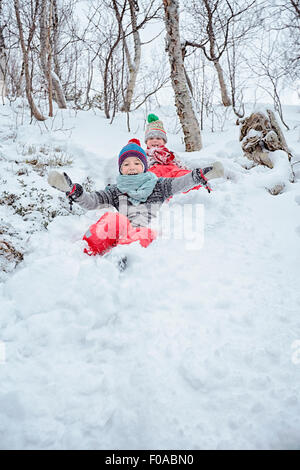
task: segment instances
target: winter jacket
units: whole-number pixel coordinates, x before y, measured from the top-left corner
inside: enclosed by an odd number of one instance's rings
[[[149,171],[153,172],[156,176],[160,177],[164,177],[177,178],[185,175],[193,171],[189,169],[182,163],[174,152],[170,151],[165,147],[159,147],[146,150],[149,162]],[[189,189],[190,190],[197,190],[201,188],[201,184]]]
[[[147,148],[146,151],[148,157],[149,167],[150,169],[153,165],[157,166],[159,164],[165,166],[177,167],[179,169],[189,170],[189,168],[182,163],[179,158],[176,154],[165,147],[156,147],[152,148]],[[174,176],[168,175],[170,178]]]
[[[76,199],[76,203],[88,210],[92,210],[101,207],[113,206],[121,213],[126,216],[134,227],[148,226],[157,217],[157,213],[163,202],[175,194],[189,190],[199,183],[206,184],[201,176],[198,168],[181,177],[177,178],[158,178],[157,182],[151,194],[146,201],[135,206],[128,199],[127,195],[121,193],[115,184],[108,185],[104,190],[97,191],[90,193],[83,191],[82,195]]]

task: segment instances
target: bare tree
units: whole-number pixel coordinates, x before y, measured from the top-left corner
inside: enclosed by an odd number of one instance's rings
[[[63,30],[63,34],[59,33],[60,41],[56,56],[61,59],[55,68],[59,67],[59,71],[67,100],[73,101],[76,109],[85,109],[94,106],[104,109],[106,118],[111,118],[111,111],[114,107],[114,98],[118,99],[122,89],[118,76],[122,67],[119,48],[121,39],[112,9],[111,2],[104,0],[96,0],[90,4],[83,22],[77,23],[72,8],[64,19],[65,24],[61,25],[62,12],[60,12],[58,29]],[[101,91],[98,86],[103,83]],[[78,0],[72,0],[73,4]],[[96,90],[94,87],[96,82]]]
[[[142,78],[137,82],[135,97],[133,110],[137,110],[147,102],[149,98],[157,94],[158,91],[160,90],[169,82],[170,78],[167,73],[167,68],[165,65],[165,55],[159,60],[160,66],[159,68],[145,65],[141,67],[141,72]],[[157,54],[153,61],[157,60]]]
[[[171,70],[171,79],[175,97],[175,102],[178,116],[180,120],[183,129],[186,151],[194,151],[202,149],[202,143],[199,125],[194,112],[191,99],[187,85],[182,54],[179,29],[179,9],[178,0],[163,0],[165,14],[166,36],[166,49],[168,53]]]
[[[243,52],[247,41],[240,42],[236,39],[237,33],[236,35],[235,21],[233,21],[231,32],[231,47],[226,48],[226,52],[228,75],[230,84],[232,108],[234,112],[238,118],[242,118],[245,113],[245,109],[243,101],[243,89],[238,86],[239,73],[239,69],[242,63],[244,62],[243,57]],[[245,39],[245,36],[241,38],[241,39]]]
[[[282,64],[286,70],[286,75],[290,80],[291,85],[292,83],[298,80],[300,72],[300,0],[278,0],[273,7],[273,16],[275,16],[277,20],[269,25],[269,30],[274,30],[281,31],[281,40],[277,47],[282,48],[283,57]]]
[[[262,89],[272,98],[274,107],[287,130],[290,130],[284,119],[280,94],[280,89],[283,85],[283,81],[286,74],[286,70],[283,61],[283,53],[279,45],[279,41],[280,31],[265,31],[264,39],[259,49],[257,47],[253,48],[251,55],[251,60],[248,60],[249,67],[260,80],[259,87]]]
[[[80,108],[91,105],[89,95],[91,85],[90,81],[93,74],[93,66],[96,54],[93,50],[93,45],[96,44],[97,38],[93,37],[93,31],[91,31],[91,36],[88,38],[90,23],[79,22],[76,16],[76,5],[79,0],[53,0],[53,10],[51,34],[51,40],[54,71],[60,82],[66,101],[71,101],[76,108]],[[97,49],[101,47],[101,42],[97,45]],[[94,58],[90,59],[90,53]]]
[[[32,94],[32,79],[29,68],[29,52],[31,41],[35,31],[36,26],[38,9],[39,5],[39,0],[35,0],[33,11],[33,15],[29,31],[29,34],[26,47],[24,36],[23,27],[20,15],[20,9],[19,0],[14,0],[14,5],[20,40],[23,57],[24,69],[26,84],[26,94],[28,101],[32,114],[38,121],[43,121],[47,119],[44,117],[35,104]]]
[[[53,0],[41,0],[40,23],[40,55],[41,67],[48,83],[50,109],[52,106],[52,88],[54,89],[57,103],[59,107],[63,109],[67,108],[66,101],[60,80],[56,73],[52,69],[52,50],[53,50],[50,38],[51,30],[53,26]],[[49,116],[53,116],[53,112],[50,112]]]
[[[199,113],[200,121],[200,129],[203,130],[205,117],[208,118],[211,124],[212,133],[215,130],[214,125],[214,118],[215,108],[213,105],[214,92],[217,86],[215,74],[211,63],[207,62],[203,54],[196,52],[194,52],[189,59],[189,68],[188,72],[194,91],[193,95],[195,110]]]
[[[53,43],[52,47],[53,53],[54,71],[58,78],[61,79],[60,66],[58,58],[59,52],[59,12],[57,2],[57,0],[52,0],[52,9],[53,7],[52,15],[52,19]]]
[[[4,98],[6,95],[6,87],[7,61],[5,43],[4,38],[3,31],[6,26],[2,19],[3,18],[2,13],[2,0],[0,0],[0,95],[2,99],[3,103],[4,102]]]
[[[120,15],[121,21],[118,25],[117,33],[115,39],[111,39],[110,34],[107,39],[108,49],[107,55],[104,60],[105,65],[104,66],[103,78],[104,90],[104,110],[106,118],[110,119],[110,100],[113,94],[114,98],[116,96],[111,87],[109,87],[109,83],[113,85],[113,82],[110,82],[110,78],[113,77],[112,70],[113,67],[114,53],[121,40],[122,36],[122,20],[125,10],[126,3],[125,2]]]
[[[103,81],[103,101],[105,117],[111,119],[111,111],[113,108],[113,116],[118,107],[117,101],[121,93],[121,89],[119,77],[123,67],[123,59],[120,50],[120,45],[123,35],[123,28],[122,23],[125,13],[127,4],[127,0],[123,1],[122,7],[118,11],[118,22],[116,20],[111,3],[104,0],[97,0],[99,1],[91,6],[88,16],[88,23],[90,27],[90,32],[96,39],[96,43],[91,42],[88,38],[85,42],[94,54],[93,61],[97,58],[99,62],[99,66]],[[102,13],[105,8],[105,15]],[[116,4],[116,9],[120,6]],[[113,4],[116,2],[113,0]]]
[[[201,49],[205,55],[206,59],[213,63],[217,73],[223,105],[227,107],[232,104],[228,91],[224,76],[224,72],[220,61],[222,56],[230,44],[230,30],[233,23],[239,17],[250,10],[255,4],[257,0],[244,0],[242,8],[237,0],[204,0],[200,2],[196,0],[192,0],[188,5],[189,13],[194,19],[194,25],[191,29],[191,34],[196,38],[192,40],[186,40],[184,47],[188,46]],[[248,29],[252,27],[252,20],[248,18],[248,22],[240,32],[238,36],[244,35]]]
[[[84,43],[88,49],[88,80],[87,89],[89,94],[92,89],[94,63],[97,63],[103,80],[103,93],[98,91],[95,95],[99,98],[98,103],[103,103],[104,112],[107,119],[113,119],[116,112],[120,110],[127,112],[128,130],[129,128],[129,115],[133,102],[141,60],[141,46],[140,31],[146,23],[155,18],[161,5],[157,6],[157,0],[151,0],[149,3],[135,0],[99,0],[91,5],[87,18],[89,31]]]
[[[137,76],[139,70],[141,58],[141,43],[140,36],[139,32],[137,28],[137,13],[139,9],[138,2],[135,0],[128,0],[130,15],[132,31],[134,42],[134,58],[132,59],[127,42],[126,35],[123,27],[121,18],[116,0],[112,0],[114,10],[115,10],[116,17],[121,27],[122,33],[124,51],[126,57],[129,75],[128,83],[126,88],[123,105],[121,109],[122,111],[129,112],[131,106],[133,94]]]
[[[142,45],[140,35],[140,29],[148,22],[157,17],[158,12],[161,7],[160,3],[156,8],[156,0],[152,0],[144,6],[139,4],[138,0],[124,0],[124,4],[129,9],[129,24],[124,26],[124,20],[128,21],[125,13],[121,19],[121,17],[117,0],[112,0],[113,8],[115,12],[116,18],[122,30],[122,44],[127,65],[128,77],[124,92],[124,97],[121,111],[130,112],[131,107],[141,60],[141,51]],[[133,55],[130,51],[130,48],[128,43],[131,38],[133,43]]]

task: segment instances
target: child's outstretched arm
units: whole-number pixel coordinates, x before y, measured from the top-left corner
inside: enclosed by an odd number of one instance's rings
[[[87,193],[80,184],[76,183],[74,184],[69,176],[65,172],[61,174],[55,171],[51,171],[48,176],[48,183],[53,187],[59,190],[64,192],[69,199],[70,203],[75,202],[79,204],[82,207],[88,210],[93,210],[100,206],[107,206],[111,205],[114,206],[113,198],[111,193],[109,190],[95,191],[91,193]]]
[[[215,162],[210,166],[203,169],[198,168],[193,170],[189,173],[181,177],[173,178],[161,178],[163,187],[163,191],[165,195],[165,199],[167,199],[174,194],[183,192],[193,188],[195,186],[200,184],[208,188],[208,180],[224,176],[224,170],[223,165],[219,162]]]

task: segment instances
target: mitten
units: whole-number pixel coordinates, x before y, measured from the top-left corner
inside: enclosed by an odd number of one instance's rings
[[[221,162],[214,162],[211,166],[203,169],[203,174],[204,174],[206,179],[208,180],[221,177],[224,177],[224,168]]]
[[[81,185],[77,183],[73,184],[71,179],[65,172],[62,174],[55,171],[51,171],[48,176],[48,183],[53,187],[61,191],[66,193],[66,195],[69,199],[70,203],[70,208],[72,211],[72,204],[76,199],[82,195],[83,189]]]
[[[211,192],[211,188],[208,185],[208,180],[221,177],[224,177],[224,170],[223,166],[221,162],[215,162],[211,165],[213,166],[206,167],[203,169],[196,169],[197,175],[200,180],[200,181],[208,191],[209,192]]]
[[[53,187],[63,192],[65,192],[68,197],[72,197],[74,200],[82,195],[83,191],[83,189],[81,185],[77,183],[73,184],[71,179],[65,172],[62,174],[56,171],[51,171],[48,176],[48,183]]]

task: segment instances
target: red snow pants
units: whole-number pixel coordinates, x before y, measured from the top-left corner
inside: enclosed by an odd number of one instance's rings
[[[119,244],[129,244],[138,240],[142,247],[147,247],[156,237],[156,232],[146,227],[133,227],[128,218],[122,214],[111,212],[106,212],[95,224],[91,225],[83,237],[83,239],[88,243],[89,247],[84,249],[84,252],[91,256],[98,254],[103,255]]]

